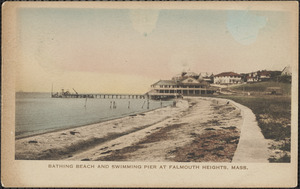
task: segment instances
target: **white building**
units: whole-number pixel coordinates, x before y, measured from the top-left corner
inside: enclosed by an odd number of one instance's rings
[[[199,96],[207,94],[212,94],[218,90],[215,88],[210,86],[210,84],[202,79],[199,79],[199,75],[197,74],[187,74],[183,73],[183,74],[175,76],[172,80],[161,80],[151,85],[151,89],[147,94],[153,99],[170,98],[182,96]]]
[[[242,76],[239,74],[232,72],[224,72],[219,74],[218,74],[214,76],[214,84],[233,84],[242,83]]]
[[[253,73],[248,73],[246,76],[246,81],[249,83],[258,82],[259,81],[259,77],[257,73],[258,72],[251,72]]]

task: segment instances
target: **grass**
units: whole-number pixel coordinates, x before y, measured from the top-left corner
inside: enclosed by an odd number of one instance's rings
[[[244,84],[236,86],[229,87],[231,88],[231,89],[239,91],[252,92],[265,92],[268,87],[279,87],[283,90],[283,94],[286,95],[292,94],[291,93],[291,84],[287,83],[276,82],[272,81],[268,81],[264,82],[260,82],[249,84]]]
[[[291,144],[290,146],[290,141],[288,141],[286,142],[280,146],[279,147],[280,150],[286,151],[290,151],[291,149],[290,150]]]
[[[233,100],[236,102],[246,106],[252,110],[256,117],[258,124],[262,131],[262,133],[266,139],[270,139],[276,141],[289,141],[291,137],[291,84],[287,83],[279,83],[270,81],[272,82],[262,82],[250,84],[246,84],[235,86],[229,87],[238,93],[231,95],[221,95],[217,97],[224,98]],[[290,162],[290,156],[284,152],[290,152],[290,142],[285,142],[284,145],[278,146],[278,149],[282,150],[285,154],[285,155],[278,158],[273,157],[269,158],[269,162]],[[283,95],[267,95],[264,93],[268,87],[280,87],[283,91]],[[242,91],[251,93],[251,96],[242,95]]]
[[[250,108],[255,115],[263,134],[266,139],[281,140],[286,138],[290,138],[291,132],[290,124],[291,114],[291,100],[290,96],[274,96],[266,95],[264,96],[219,96],[224,98],[231,99]]]
[[[269,162],[276,163],[290,163],[290,155],[289,157],[286,153],[285,155],[279,158],[280,159],[273,158],[269,158]]]

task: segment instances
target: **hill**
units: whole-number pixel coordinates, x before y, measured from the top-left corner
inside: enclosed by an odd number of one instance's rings
[[[291,134],[291,83],[286,83],[270,81],[261,82],[250,84],[249,83],[236,86],[230,86],[229,89],[233,93],[229,95],[223,95],[217,96],[221,98],[231,99],[250,108],[256,116],[257,121],[259,126],[260,127],[265,138],[269,140],[270,157],[269,160],[271,162],[290,162]],[[279,87],[282,89],[283,95],[267,95],[266,91],[268,87]],[[249,91],[250,95],[247,95]]]
[[[230,87],[232,90],[248,92],[257,93],[264,92],[266,91],[268,87],[279,87],[283,90],[283,94],[286,95],[290,95],[291,93],[291,85],[290,83],[286,83],[270,81],[264,81],[266,82],[248,83],[236,86],[232,86]]]

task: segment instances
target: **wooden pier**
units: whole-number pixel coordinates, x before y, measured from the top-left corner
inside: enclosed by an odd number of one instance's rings
[[[56,93],[51,95],[52,98],[88,98],[105,99],[147,99],[148,97],[148,95],[134,94],[80,94],[62,93]]]

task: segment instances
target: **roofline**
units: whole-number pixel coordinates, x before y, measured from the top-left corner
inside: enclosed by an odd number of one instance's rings
[[[175,85],[175,81],[171,80],[161,80],[160,78],[160,80],[152,84],[151,83],[151,87],[153,85],[155,85],[162,81],[169,81],[174,82],[174,86]],[[170,85],[170,84],[169,83],[169,85]]]
[[[160,82],[161,80],[160,78],[160,80],[150,85],[154,85]]]
[[[241,76],[243,75],[233,72],[222,72],[222,73],[215,75],[214,76],[214,77],[219,76],[222,74],[226,74],[232,73],[236,74],[233,76]],[[231,76],[229,75],[224,75],[225,76]],[[222,76],[223,76],[223,75],[222,75]]]

